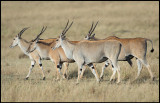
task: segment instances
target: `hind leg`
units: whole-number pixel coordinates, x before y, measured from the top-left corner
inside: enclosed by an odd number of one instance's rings
[[[93,65],[92,63],[87,65],[91,68],[91,70],[97,80],[97,82],[101,81],[99,80],[99,76],[96,69]]]
[[[84,65],[84,58],[80,57],[75,53],[75,56],[73,53],[73,58],[75,61],[78,67],[78,75],[76,84],[80,83],[79,82],[80,77],[82,70],[82,69]]]
[[[107,60],[102,68],[102,73],[101,71],[100,79],[103,79],[104,72],[105,68],[107,68],[109,64],[108,60]]]
[[[135,79],[137,79],[139,76],[142,69],[142,65],[140,60],[139,59],[135,60],[137,61],[138,70],[137,75]]]
[[[121,82],[120,81],[120,69],[118,65],[117,66],[117,61],[113,61],[112,64],[113,73],[110,79],[111,82],[115,76],[117,70],[118,75],[118,79],[117,83]]]
[[[115,76],[116,70],[117,69],[113,68],[113,72],[110,78],[110,81],[112,81],[114,76]]]
[[[43,76],[43,80],[45,80],[45,77],[43,67],[40,59],[38,60],[37,58],[36,62],[39,63],[39,67],[41,70]]]
[[[145,57],[143,60],[140,61],[145,65],[146,69],[147,68],[151,78],[151,80],[154,80],[154,77],[152,72],[150,68],[150,66],[147,62]]]
[[[62,74],[61,70],[62,66],[62,63],[59,63],[55,62],[56,66],[57,74],[57,79],[55,80],[59,80]]]

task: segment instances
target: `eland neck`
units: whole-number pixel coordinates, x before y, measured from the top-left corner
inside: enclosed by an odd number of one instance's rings
[[[30,43],[27,41],[23,39],[20,39],[18,45],[21,49],[23,53],[25,53],[27,55],[29,54],[26,52],[28,48]]]
[[[68,59],[73,59],[73,51],[75,47],[75,44],[72,43],[67,40],[63,40],[62,42],[61,40],[61,47],[62,47],[64,51],[66,56],[67,56]]]

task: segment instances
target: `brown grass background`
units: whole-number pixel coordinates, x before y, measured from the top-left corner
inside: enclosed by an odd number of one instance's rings
[[[97,101],[102,102],[115,102],[119,101],[136,102],[159,102],[159,1],[142,1],[138,2],[126,1],[89,1],[85,2],[79,1],[34,1],[2,1],[1,4],[1,102],[22,102],[27,101],[31,102],[36,101],[47,101],[51,102],[66,101],[80,101],[78,102],[86,101],[93,102]],[[133,59],[133,69],[125,62],[119,62],[121,69],[121,78],[122,82],[119,84],[108,82],[112,72],[110,66],[106,69],[103,81],[99,84],[97,83],[95,78],[89,69],[86,70],[84,76],[79,85],[75,85],[77,74],[77,65],[73,63],[69,65],[69,80],[65,80],[55,81],[56,75],[55,65],[50,61],[42,61],[46,77],[45,81],[42,80],[42,76],[40,70],[37,65],[36,65],[31,74],[29,80],[24,79],[28,72],[28,69],[30,65],[30,61],[28,57],[25,57],[18,46],[12,49],[8,48],[12,41],[13,37],[17,35],[20,30],[25,27],[32,27],[23,33],[22,38],[29,41],[34,38],[40,31],[43,26],[49,26],[41,37],[44,39],[57,37],[62,31],[68,19],[73,20],[74,24],[67,33],[67,37],[71,40],[82,40],[87,33],[91,25],[92,21],[100,21],[96,29],[95,28],[96,37],[103,38],[114,35],[123,38],[127,38],[142,37],[152,39],[155,51],[154,53],[150,53],[151,45],[152,44],[148,43],[147,59],[156,78],[155,81],[150,81],[150,77],[146,68],[142,69],[139,79],[132,83],[131,82],[135,77],[137,73],[137,67],[135,59]],[[97,64],[96,66],[99,74],[101,73],[101,68],[103,64]]]

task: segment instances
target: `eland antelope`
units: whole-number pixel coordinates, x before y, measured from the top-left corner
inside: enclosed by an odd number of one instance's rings
[[[112,80],[117,70],[118,74],[118,79],[117,83],[121,82],[120,81],[120,69],[118,65],[117,61],[121,48],[122,44],[118,41],[114,40],[110,40],[106,41],[106,40],[93,41],[83,40],[78,43],[75,44],[71,42],[67,39],[65,34],[62,32],[59,37],[56,41],[56,45],[52,47],[54,48],[52,49],[59,48],[61,46],[63,49],[67,57],[67,58],[75,60],[77,64],[79,69],[78,68],[78,73],[77,84],[79,80],[82,70],[82,68],[86,65],[87,65],[91,68],[92,72],[96,78],[99,83],[99,79],[96,73],[95,69],[93,65],[93,63],[100,63],[106,61],[108,59],[110,60],[113,66],[113,69],[114,71],[110,79],[110,81]],[[91,32],[90,30],[89,33]]]
[[[21,37],[24,31],[28,29],[29,28],[25,28],[21,30],[18,34],[18,35],[15,36],[11,45],[10,44],[10,48],[12,48],[18,45],[22,51],[22,52],[28,56],[29,56],[29,57],[31,61],[31,68],[30,66],[29,71],[26,77],[26,79],[28,79],[32,69],[37,61],[38,64],[39,62],[39,66],[42,72],[43,78],[44,81],[45,79],[45,77],[41,61],[41,58],[37,51],[35,51],[31,53],[26,52],[32,43],[31,41],[29,42],[24,39]],[[40,33],[41,34],[45,31],[47,27],[45,28],[43,27]]]
[[[139,76],[142,68],[142,64],[146,66],[149,72],[151,79],[154,80],[154,77],[150,68],[150,66],[147,61],[146,59],[147,45],[147,41],[149,41],[152,45],[151,53],[152,52],[154,51],[153,46],[152,40],[145,38],[139,38],[141,37],[133,38],[119,38],[115,36],[111,36],[104,39],[99,39],[95,37],[95,34],[88,34],[85,38],[85,39],[93,41],[105,40],[109,41],[107,40],[115,40],[120,41],[125,49],[125,53],[122,48],[119,56],[118,59],[118,61],[127,61],[132,67],[132,62],[131,60],[134,56],[136,59],[138,68],[138,72],[136,78],[135,78],[136,80]],[[101,73],[100,78],[102,78],[104,73],[104,69],[109,65],[109,63],[107,60],[106,62],[102,68],[102,72]]]

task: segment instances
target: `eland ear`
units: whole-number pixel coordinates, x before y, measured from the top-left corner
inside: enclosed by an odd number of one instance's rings
[[[88,34],[86,37],[85,35],[85,39],[88,40],[89,38]]]

